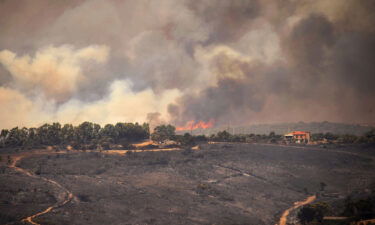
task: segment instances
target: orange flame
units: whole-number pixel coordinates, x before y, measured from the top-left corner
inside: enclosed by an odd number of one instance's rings
[[[176,130],[179,131],[190,130],[194,130],[200,128],[205,129],[213,127],[214,123],[214,120],[212,119],[207,122],[202,121],[196,122],[193,120],[190,121],[185,124],[185,126],[176,127]]]

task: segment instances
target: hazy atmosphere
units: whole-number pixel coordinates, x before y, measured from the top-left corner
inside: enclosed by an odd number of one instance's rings
[[[183,1],[170,0],[158,1],[143,0],[131,1],[43,1],[39,0],[27,1],[1,0],[0,5],[0,100],[1,109],[0,128],[19,126],[38,126],[46,122],[77,123],[90,121],[102,124],[121,121],[136,122],[167,122],[180,126],[190,121],[212,122],[218,125],[230,123],[234,125],[260,123],[311,121],[327,121],[353,123],[366,123],[375,121],[375,62],[375,2],[360,0],[335,0],[297,1],[293,0]]]
[[[168,225],[365,225],[375,224],[375,0],[0,0],[0,225],[104,225]]]

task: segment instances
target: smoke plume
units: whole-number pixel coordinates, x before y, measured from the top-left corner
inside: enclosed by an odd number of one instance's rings
[[[236,1],[208,0],[198,2],[190,0],[135,1],[97,0],[65,1],[52,2],[47,0],[19,1],[4,0],[0,2],[0,26],[2,30],[0,37],[0,102],[2,109],[0,128],[8,128],[14,126],[37,126],[47,122],[78,123],[88,120],[103,124],[117,121],[167,123],[183,126],[190,121],[203,122],[214,121],[216,125],[329,120],[328,121],[354,123],[375,122],[375,65],[372,61],[375,57],[375,3],[370,0],[293,1],[289,0],[240,0]]]

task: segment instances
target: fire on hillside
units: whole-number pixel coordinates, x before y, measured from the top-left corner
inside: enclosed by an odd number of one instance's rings
[[[201,121],[196,122],[193,120],[189,121],[183,126],[177,126],[176,129],[178,131],[192,130],[199,129],[205,129],[210,128],[214,126],[214,121],[215,120],[211,119],[207,122]]]

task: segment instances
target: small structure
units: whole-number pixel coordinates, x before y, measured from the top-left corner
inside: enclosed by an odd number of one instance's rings
[[[309,142],[311,138],[311,134],[310,132],[300,131],[293,131],[293,132],[285,134],[284,137],[285,140],[290,142],[299,143],[307,143]]]

